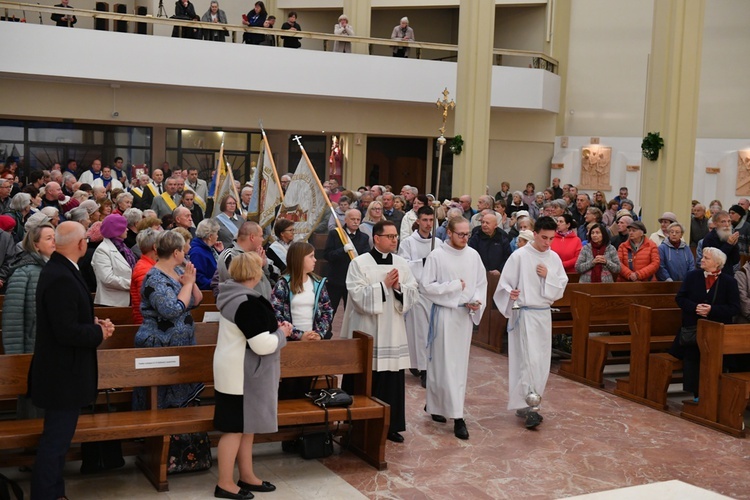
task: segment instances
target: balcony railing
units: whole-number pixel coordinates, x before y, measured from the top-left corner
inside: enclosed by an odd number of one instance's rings
[[[371,37],[333,35],[328,33],[279,31],[279,29],[250,27],[241,25],[223,24],[219,27],[214,23],[181,20],[164,17],[154,17],[150,14],[142,15],[115,13],[75,8],[64,8],[16,2],[0,1],[0,10],[6,20],[20,19],[16,14],[19,10],[26,18],[30,13],[49,14],[57,13],[72,16],[132,23],[136,26],[161,25],[194,29],[204,29],[214,31],[218,28],[230,32],[233,41],[245,33],[254,33],[275,36],[292,37],[322,41],[325,51],[331,42],[340,41],[366,45],[371,55],[374,46],[409,47],[415,50],[417,58],[421,58],[424,50],[443,52],[448,55],[435,58],[441,60],[452,60],[458,57],[458,45],[427,42],[408,42]],[[529,67],[543,69],[553,73],[557,73],[558,61],[546,54],[534,51],[501,49],[495,48],[493,52],[493,64],[502,66],[504,57],[524,58],[528,60]]]

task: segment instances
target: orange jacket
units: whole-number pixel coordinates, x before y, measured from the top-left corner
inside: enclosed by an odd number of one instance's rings
[[[631,274],[635,272],[638,278],[637,281],[652,281],[656,279],[656,274],[659,269],[660,263],[660,259],[657,245],[651,240],[644,236],[644,241],[637,251],[632,253],[632,271],[629,259],[629,251],[632,250],[630,240],[623,242],[618,249],[618,254],[621,264],[621,270],[619,276],[618,281],[630,281]]]
[[[131,286],[130,290],[133,320],[135,324],[141,324],[143,320],[140,310],[141,296],[141,287],[146,275],[151,268],[155,265],[155,261],[143,254],[136,264],[133,270],[131,278]]]

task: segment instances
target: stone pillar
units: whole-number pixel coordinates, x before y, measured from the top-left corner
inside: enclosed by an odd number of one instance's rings
[[[567,83],[570,37],[570,28],[572,4],[572,0],[557,0],[552,4],[548,3],[547,8],[553,10],[552,27],[551,40],[547,47],[551,56],[558,60],[557,74],[560,76],[560,96],[566,96],[567,90]],[[560,109],[557,115],[556,124],[556,136],[566,135],[565,130],[566,117],[568,113],[567,100],[564,98],[560,100]]]
[[[470,194],[474,200],[485,193],[488,181],[489,133],[491,102],[491,89],[495,12],[495,0],[460,0],[459,24],[456,101],[454,131],[454,135],[461,135],[464,141],[464,148],[462,154],[454,157],[453,171],[452,196]]]
[[[366,171],[367,141],[367,135],[354,133],[341,134],[342,148],[344,154],[343,177],[343,184],[352,191],[356,190],[359,186],[367,184]]]
[[[371,0],[343,0],[343,13],[347,15],[350,23],[354,30],[355,36],[369,37],[371,30]],[[352,53],[369,54],[368,44],[352,43]]]
[[[652,162],[642,156],[641,179],[641,202],[643,219],[649,233],[658,229],[657,218],[665,211],[673,211],[689,232],[695,156],[695,147],[698,113],[698,107],[705,0],[659,0],[654,3],[654,16],[646,98],[646,106],[643,135],[658,131],[665,142],[657,162]]]

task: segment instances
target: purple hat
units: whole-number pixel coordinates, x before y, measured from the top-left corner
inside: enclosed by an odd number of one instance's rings
[[[101,235],[105,238],[120,238],[127,228],[127,220],[120,214],[113,213],[104,218],[100,229]]]

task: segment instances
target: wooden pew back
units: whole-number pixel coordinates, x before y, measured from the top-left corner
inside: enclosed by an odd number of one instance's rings
[[[135,344],[135,337],[141,325],[116,325],[115,334],[101,343],[97,349],[115,349],[134,348]],[[219,323],[213,322],[214,323],[194,322],[196,342],[197,345],[215,345],[217,339]]]
[[[116,325],[130,325],[134,324],[132,313],[132,307],[128,306],[117,307],[103,306],[96,306],[94,309],[94,315],[100,319],[110,319]],[[216,303],[210,304],[201,304],[190,311],[195,322],[202,322],[206,312],[214,312],[218,310]]]
[[[711,422],[718,421],[719,405],[719,383],[723,368],[723,356],[731,354],[743,354],[750,353],[750,324],[727,325],[702,319],[698,321],[697,342],[701,354],[700,363],[700,398],[697,405],[686,405],[683,409],[683,416],[690,415]]]
[[[628,329],[629,308],[631,304],[641,304],[657,308],[663,308],[676,307],[675,294],[652,294],[638,295],[634,294],[620,295],[592,295],[578,291],[572,293],[571,312],[573,316],[573,327],[572,350],[570,362],[562,362],[559,370],[561,374],[582,382],[587,383],[586,374],[586,364],[589,334],[592,331],[620,331]]]
[[[680,282],[657,282],[626,282],[604,283],[568,283],[565,290],[562,298],[554,303],[551,307],[561,309],[566,308],[570,308],[574,292],[581,292],[593,295],[636,295],[677,293],[682,283]]]

